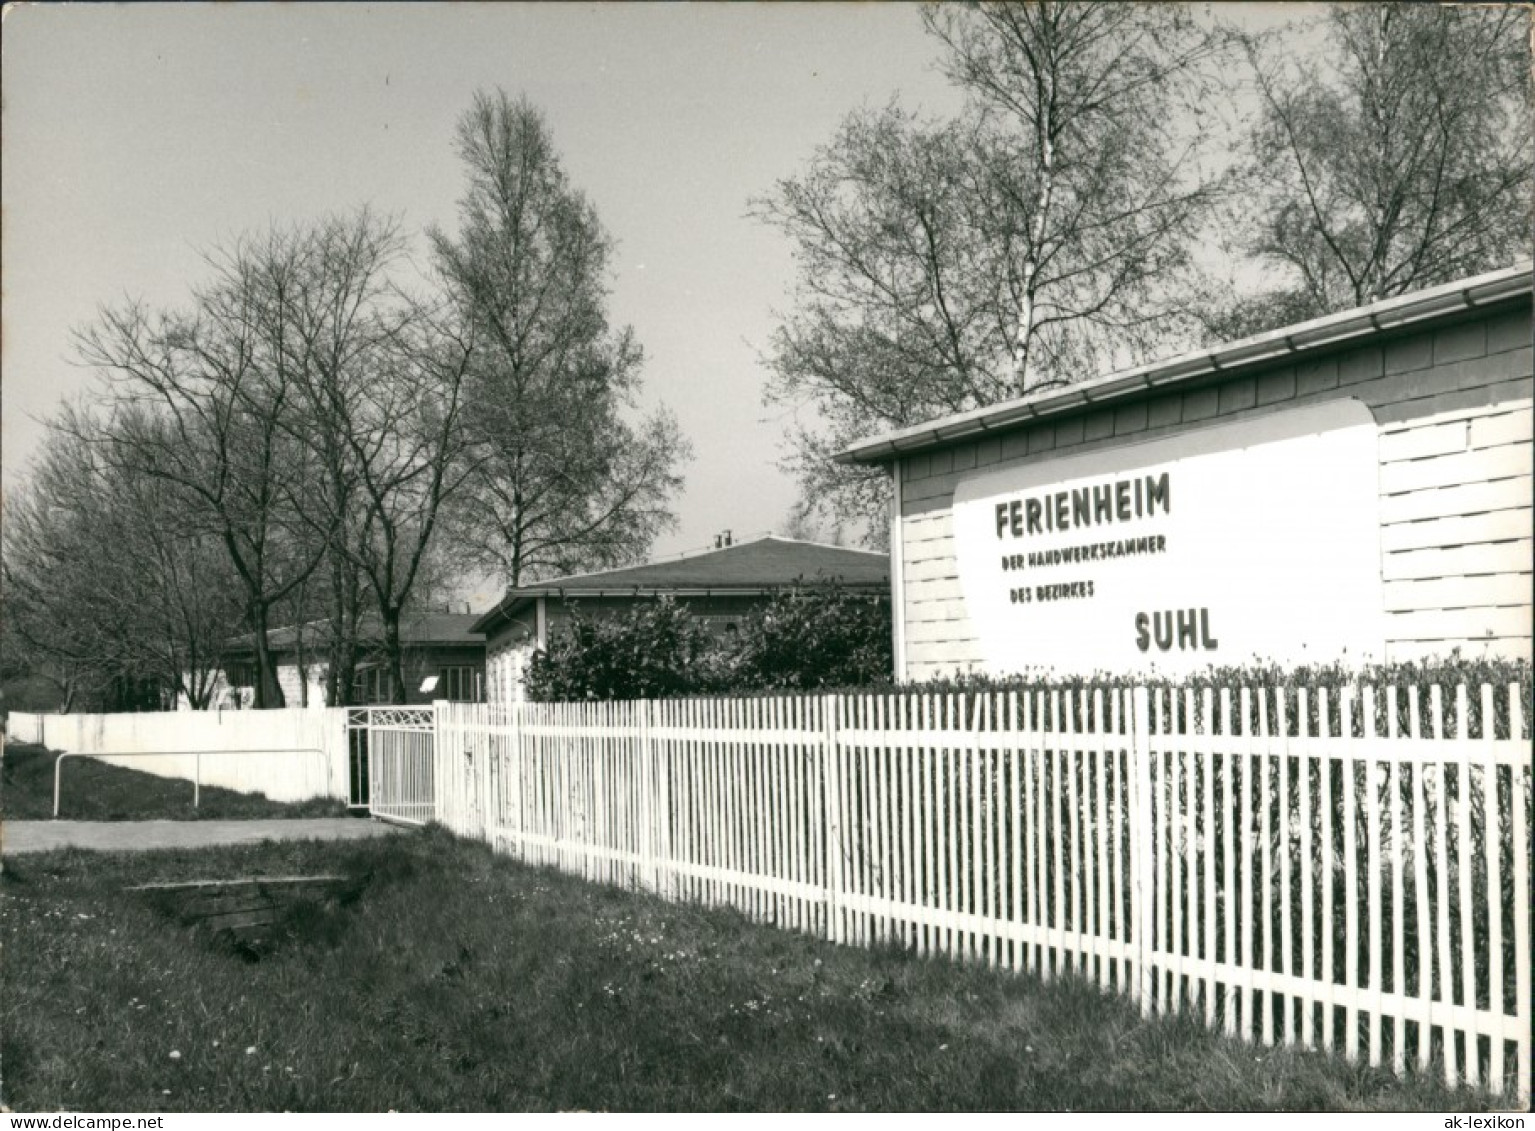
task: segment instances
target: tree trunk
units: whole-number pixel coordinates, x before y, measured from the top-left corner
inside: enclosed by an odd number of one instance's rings
[[[251,606],[250,618],[254,633],[256,654],[255,707],[259,709],[266,708],[280,708],[286,705],[285,700],[267,638],[269,609],[265,603],[257,602]]]
[[[298,612],[295,622],[295,658],[299,684],[299,707],[308,707],[308,684],[309,666],[304,641],[304,603],[301,595]]]
[[[397,704],[407,703],[403,666],[403,660],[399,629],[400,609],[391,605],[381,608],[383,624],[384,645],[392,684],[392,701]]]
[[[336,553],[332,551],[330,563],[330,599],[328,605],[327,663],[324,684],[325,703],[331,707],[350,705],[350,685],[340,680],[344,666],[342,651],[344,598],[342,592],[342,573]]]
[[[327,653],[328,657],[325,685],[326,703],[331,706],[353,706],[357,656],[357,631],[360,609],[360,599],[355,571],[338,551],[331,563],[331,579],[329,613],[330,634]]]
[[[355,682],[360,650],[359,639],[363,597],[358,573],[354,564],[348,561],[344,563],[347,571],[343,591],[345,595],[342,624],[342,651],[343,665],[341,675],[344,691],[350,703]]]
[[[1040,110],[1040,121],[1037,131],[1040,185],[1030,228],[1030,244],[1023,267],[1023,289],[1013,354],[1014,378],[1014,396],[1024,396],[1028,391],[1028,371],[1036,313],[1037,278],[1049,213],[1053,202],[1056,162],[1053,109],[1054,88],[1053,75],[1046,74],[1045,79],[1046,95]]]

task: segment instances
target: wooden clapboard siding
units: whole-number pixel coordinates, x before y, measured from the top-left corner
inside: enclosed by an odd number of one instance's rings
[[[943,602],[958,602],[962,600],[962,591],[958,578],[953,576],[946,576],[930,580],[909,596],[907,603],[908,610],[926,608],[931,611],[936,604]],[[955,613],[963,613],[962,605],[955,604],[947,611]]]
[[[1532,417],[1528,404],[1520,405],[1517,400],[1512,404],[1475,407],[1438,413],[1414,422],[1381,428],[1380,455],[1383,464],[1522,442],[1528,443],[1532,438]]]
[[[957,578],[957,565],[952,555],[945,555],[911,560],[907,563],[907,572],[905,576],[907,584],[921,584],[937,581],[949,580]]]
[[[980,662],[979,647],[973,638],[958,638],[929,644],[920,651],[922,658],[918,663],[926,667],[925,675],[913,675],[912,679],[920,679],[958,670],[967,670]]]
[[[964,617],[964,608],[961,602],[942,601],[916,604],[908,607],[907,639],[913,643],[952,641],[956,639],[955,622]]]
[[[1519,605],[1448,609],[1415,609],[1388,613],[1388,652],[1398,644],[1413,641],[1436,641],[1444,645],[1440,650],[1447,653],[1452,643],[1464,642],[1470,646],[1487,639],[1529,638],[1532,632],[1531,604],[1527,600]]]
[[[1424,548],[1401,549],[1393,551],[1383,549],[1383,577],[1388,584],[1398,580],[1445,578],[1493,574],[1504,575],[1529,569],[1535,558],[1535,544],[1528,536],[1496,540],[1472,540],[1456,543],[1435,542]],[[1506,517],[1507,526],[1517,533],[1529,534],[1528,511],[1493,512]]]
[[[1389,658],[1413,658],[1457,648],[1528,657],[1530,653],[1532,532],[1531,510],[1532,403],[1527,397],[1496,405],[1443,411],[1383,428],[1380,446],[1382,506],[1382,572]],[[1460,342],[1462,351],[1475,344],[1475,337]]]
[[[1470,659],[1496,659],[1520,655],[1520,650],[1528,646],[1528,633],[1521,636],[1487,636],[1467,642],[1456,641],[1452,646],[1441,640],[1396,640],[1389,645],[1387,656],[1391,662],[1408,662],[1443,659],[1451,647],[1458,648],[1462,657]]]
[[[1381,535],[1382,550],[1389,556],[1423,550],[1447,550],[1477,543],[1499,543],[1529,537],[1530,517],[1528,505],[1441,517],[1402,521],[1383,525]]]
[[[1383,527],[1430,518],[1456,518],[1489,512],[1529,507],[1532,499],[1531,476],[1523,475],[1487,482],[1472,482],[1451,486],[1424,489],[1407,494],[1388,496],[1382,499],[1380,516]]]
[[[1438,610],[1446,612],[1490,606],[1517,607],[1527,604],[1531,589],[1530,562],[1526,559],[1523,571],[1469,576],[1460,575],[1390,581],[1384,585],[1384,604],[1388,613],[1422,610]]]
[[[1471,449],[1422,458],[1387,462],[1382,459],[1380,485],[1383,495],[1391,496],[1466,484],[1500,480],[1530,475],[1530,450],[1527,444],[1511,443],[1483,449]]]
[[[925,557],[952,556],[953,527],[951,511],[947,508],[941,512],[907,517],[903,523],[904,533],[904,543],[908,548],[909,560],[920,560]]]
[[[1475,448],[1491,447],[1500,444],[1521,442],[1527,445],[1532,441],[1532,433],[1535,429],[1535,414],[1527,404],[1510,412],[1490,413],[1470,418],[1470,447]]]
[[[957,589],[951,594],[930,593],[928,599],[907,605],[908,615],[924,621],[952,621],[965,614],[965,607]]]
[[[958,597],[958,570],[950,521],[955,487],[971,470],[1010,467],[1176,434],[1194,424],[1241,420],[1268,412],[1347,397],[1366,403],[1380,425],[1380,543],[1389,630],[1387,655],[1421,654],[1423,645],[1485,649],[1491,639],[1503,654],[1528,657],[1532,476],[1532,392],[1535,388],[1530,312],[1527,306],[1352,345],[1214,384],[1149,397],[1142,404],[1095,409],[909,457],[902,463],[901,538],[907,615],[920,623],[942,609],[956,621],[946,632],[927,626],[908,632],[905,659],[912,679],[980,659],[954,643],[974,636]],[[1429,596],[1447,603],[1426,608]]]

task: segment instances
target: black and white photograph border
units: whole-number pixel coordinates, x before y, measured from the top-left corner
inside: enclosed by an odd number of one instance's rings
[[[7,3],[0,26],[0,1113],[171,1127],[186,1112],[1035,1112],[1073,1123],[1103,1112],[1400,1113],[1522,1121],[1532,1093],[1531,821],[1535,126],[1529,5],[1025,2],[1007,3]]]

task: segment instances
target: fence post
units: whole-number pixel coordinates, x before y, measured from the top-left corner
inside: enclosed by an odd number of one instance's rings
[[[1137,980],[1137,995],[1143,1016],[1150,1016],[1153,1002],[1152,927],[1154,901],[1154,833],[1152,821],[1151,756],[1149,737],[1149,695],[1145,685],[1133,688],[1133,708],[1130,719],[1132,761],[1134,769],[1135,799],[1128,831],[1134,857],[1135,881],[1132,892]]]
[[[461,834],[462,824],[456,813],[452,813],[449,820],[444,820],[444,795],[452,790],[446,779],[448,775],[441,772],[446,747],[443,723],[442,701],[435,700],[431,703],[432,721],[431,744],[431,757],[427,767],[431,778],[433,819],[445,825],[456,834]],[[450,804],[446,808],[456,808]]]
[[[676,855],[675,839],[676,807],[677,803],[673,792],[671,746],[665,743],[657,743],[655,735],[658,724],[659,703],[647,701],[647,738],[658,773],[659,801],[662,809],[661,836],[657,853],[657,867],[664,872],[667,898],[678,899],[680,894],[678,874],[675,867]]]
[[[655,781],[649,736],[649,702],[641,699],[636,704],[637,726],[641,769],[640,826],[641,882],[647,890],[654,892],[657,888],[653,843],[655,836],[655,818],[653,792]]]
[[[477,785],[481,818],[481,837],[495,848],[494,829],[499,822],[496,813],[499,795],[500,751],[505,743],[497,743],[492,724],[493,709],[488,703],[476,703],[473,713],[482,726],[485,737],[484,757],[480,766]]]
[[[827,919],[827,938],[835,943],[843,940],[839,918],[838,897],[842,882],[842,833],[839,815],[841,786],[837,760],[838,697],[834,695],[822,696],[822,737],[820,761],[823,784],[822,797],[822,827],[827,831],[824,839]]]

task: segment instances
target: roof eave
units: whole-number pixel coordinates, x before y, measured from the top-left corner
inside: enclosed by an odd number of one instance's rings
[[[482,634],[488,640],[494,630],[499,628],[502,623],[509,623],[516,612],[525,604],[530,602],[537,594],[530,594],[526,591],[518,590],[505,594],[498,604],[478,618],[471,626],[471,631]]]
[[[771,584],[687,586],[625,586],[594,588],[555,586],[529,588],[503,598],[502,602],[475,622],[473,630],[489,637],[504,622],[509,623],[515,611],[541,597],[570,602],[585,599],[640,599],[666,596],[689,597],[763,596],[792,587],[794,582]],[[888,590],[888,578],[869,580],[849,580],[840,576],[833,578],[811,578],[800,583],[810,585],[835,583],[846,589]]]
[[[1210,377],[1232,373],[1358,338],[1475,310],[1529,295],[1532,288],[1531,265],[1525,264],[1303,323],[1280,328],[1209,351],[1198,351],[1052,392],[979,409],[859,442],[832,457],[836,463],[847,465],[882,463],[948,443],[979,438],[992,431]]]

